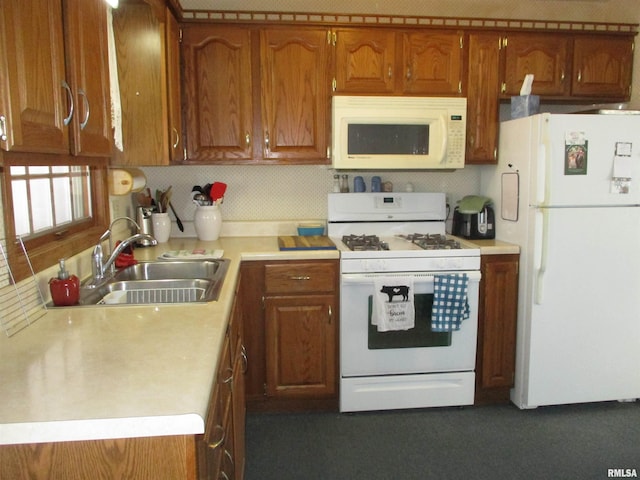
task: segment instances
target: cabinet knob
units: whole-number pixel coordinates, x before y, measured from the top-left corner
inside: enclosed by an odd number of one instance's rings
[[[582,77],[582,75],[581,70],[579,70],[577,78],[577,80],[580,84]]]
[[[247,133],[246,131],[245,136],[245,143],[247,148],[249,148],[251,143],[251,138],[248,131]]]
[[[409,80],[410,80],[412,75],[411,68],[410,66],[407,66],[406,73],[406,79]]]
[[[393,70],[392,72],[392,67],[390,64],[388,67],[388,78],[392,78]]]
[[[174,127],[173,126],[172,130],[175,136],[175,140],[172,146],[173,150],[177,148],[179,144],[179,139],[180,141],[178,130]]]

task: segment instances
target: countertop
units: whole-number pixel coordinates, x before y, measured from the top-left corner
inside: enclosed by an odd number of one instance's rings
[[[152,260],[165,251],[200,248],[224,250],[224,258],[230,259],[230,266],[218,301],[205,304],[178,305],[51,308],[34,323],[11,337],[0,336],[0,444],[34,443],[203,433],[209,396],[217,367],[218,356],[226,330],[241,261],[270,260],[338,259],[338,250],[296,251],[278,251],[277,236],[259,237],[222,237],[214,242],[203,242],[190,238],[177,238],[156,247],[135,250],[137,260]],[[484,241],[480,246],[482,254],[518,252],[518,248],[500,242]]]

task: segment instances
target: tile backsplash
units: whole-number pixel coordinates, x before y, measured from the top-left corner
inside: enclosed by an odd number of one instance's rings
[[[327,193],[332,192],[334,170],[326,166],[298,166],[234,165],[230,166],[187,166],[143,167],[147,183],[152,192],[172,186],[172,202],[183,223],[192,222],[195,211],[191,191],[193,186],[220,181],[228,185],[221,209],[224,221],[278,221],[282,220],[327,219]],[[395,191],[404,191],[408,182],[412,183],[415,192],[445,192],[452,203],[466,195],[479,193],[479,167],[470,166],[461,170],[449,172],[406,171],[374,172],[368,171],[348,172],[351,192],[353,189],[353,178],[357,175],[363,176],[369,192],[372,175],[380,175],[383,181],[392,181]]]

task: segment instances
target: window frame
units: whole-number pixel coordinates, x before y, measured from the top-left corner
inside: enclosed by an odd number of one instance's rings
[[[92,216],[90,220],[80,222],[72,226],[66,225],[24,241],[33,269],[36,273],[55,265],[60,258],[69,258],[95,245],[101,234],[108,228],[109,219],[107,170],[109,158],[74,157],[43,154],[28,154],[3,152],[2,163],[2,202],[4,226],[4,236],[7,240],[6,245],[8,260],[15,280],[19,281],[30,275],[30,268],[23,259],[24,255],[19,245],[11,240],[16,238],[15,231],[13,200],[9,167],[15,166],[89,165],[90,178]]]

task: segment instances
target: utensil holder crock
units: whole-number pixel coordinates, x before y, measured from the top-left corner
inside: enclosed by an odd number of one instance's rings
[[[198,206],[195,213],[194,220],[194,225],[198,239],[204,241],[213,241],[218,239],[220,233],[222,221],[220,209],[218,205],[212,205],[210,206]]]
[[[170,236],[171,230],[171,221],[167,211],[162,213],[151,213],[153,228],[153,235],[158,243],[164,243],[168,241]]]

